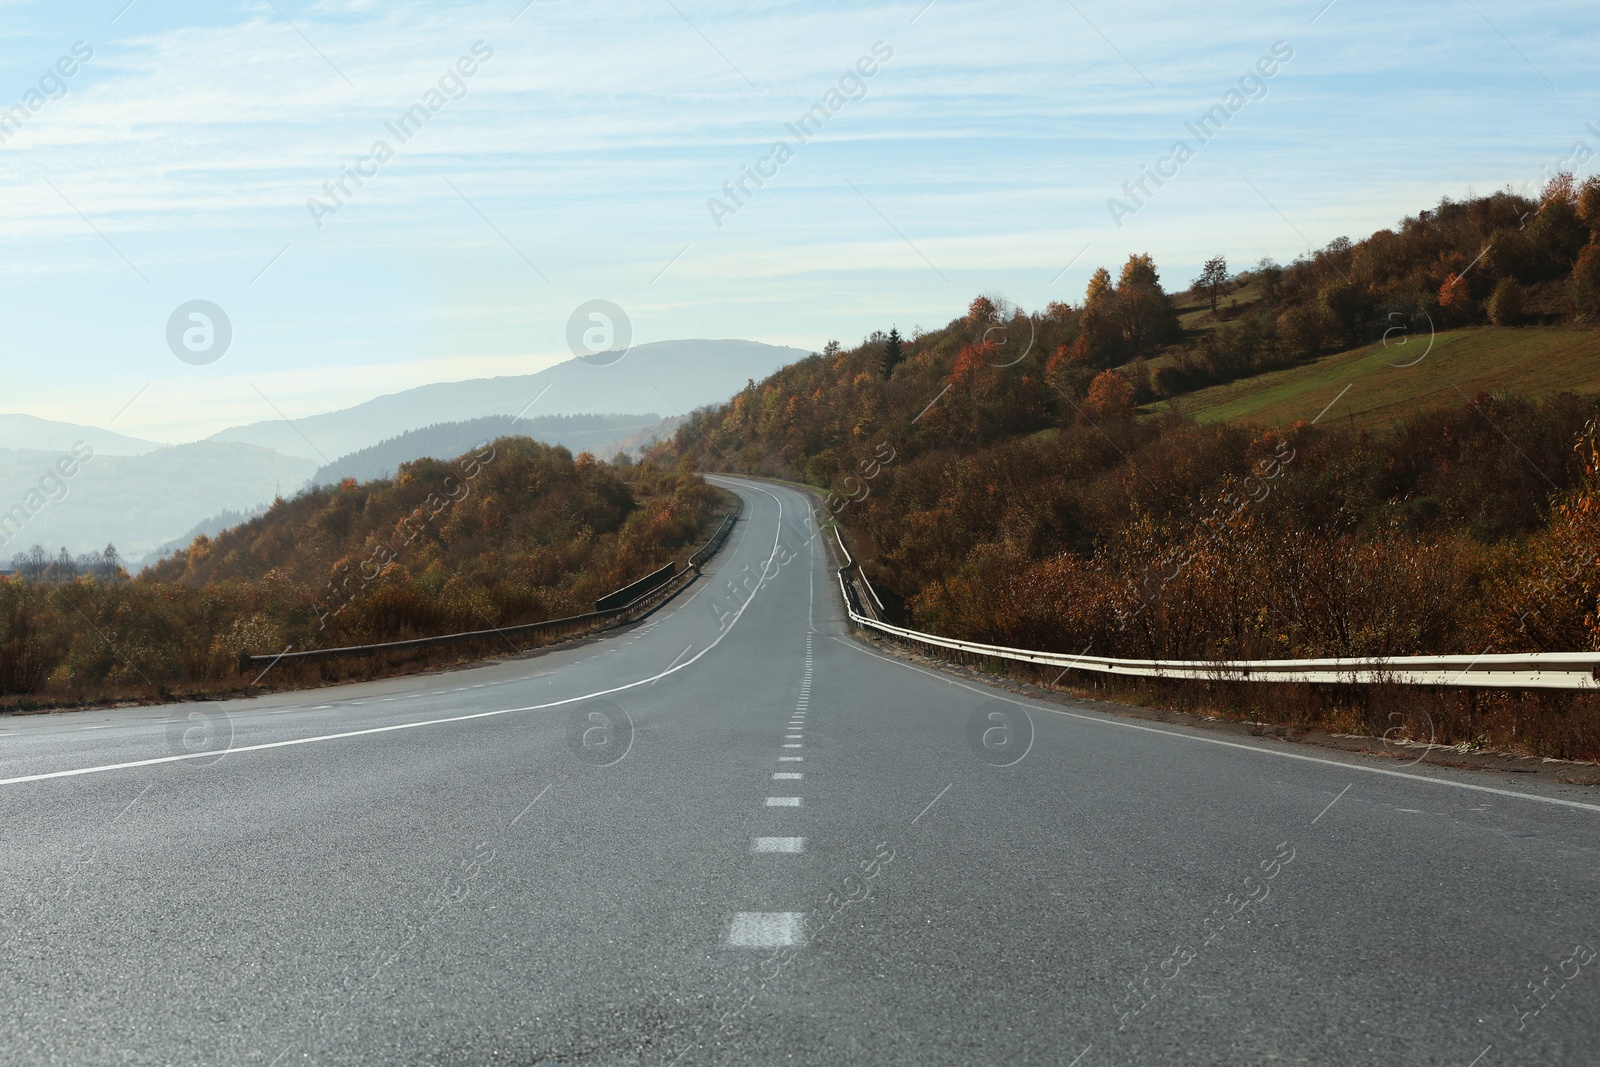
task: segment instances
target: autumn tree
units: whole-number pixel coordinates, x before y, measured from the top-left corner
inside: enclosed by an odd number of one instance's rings
[[[952,383],[971,385],[986,365],[991,365],[995,352],[993,344],[987,341],[964,344],[959,350],[949,378]]]
[[[1130,254],[1122,270],[1118,288],[1134,286],[1147,286],[1160,289],[1160,279],[1152,257],[1147,253]]]
[[[1106,370],[1097,375],[1090,384],[1086,399],[1086,409],[1091,418],[1106,420],[1131,419],[1137,412],[1135,389],[1126,377],[1114,370]]]
[[[1572,174],[1564,173],[1551,179],[1543,191],[1538,211],[1528,226],[1529,242],[1542,257],[1544,271],[1549,275],[1557,275],[1566,271],[1589,239],[1589,226],[1579,216],[1579,191]]]
[[[1583,183],[1577,194],[1576,209],[1578,216],[1590,229],[1592,235],[1600,238],[1600,173],[1588,177]]]
[[[1353,346],[1361,341],[1364,325],[1371,311],[1371,298],[1367,289],[1358,283],[1337,277],[1324,286],[1319,296],[1319,301],[1329,321],[1335,324],[1347,346]]]
[[[1094,271],[1087,285],[1085,297],[1085,309],[1092,307],[1112,292],[1113,287],[1111,275],[1105,267],[1099,267]]]
[[[1116,295],[1113,320],[1120,334],[1122,360],[1141,358],[1155,354],[1160,348],[1179,339],[1181,333],[1176,314],[1168,297],[1157,287],[1145,285],[1121,286]]]
[[[1219,255],[1206,261],[1200,274],[1191,285],[1194,291],[1208,295],[1212,314],[1216,313],[1220,294],[1229,279],[1225,256]]]

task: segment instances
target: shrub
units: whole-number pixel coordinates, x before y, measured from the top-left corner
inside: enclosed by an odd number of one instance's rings
[[[1504,277],[1498,282],[1489,299],[1488,312],[1491,321],[1498,326],[1515,326],[1523,317],[1523,294],[1521,285],[1513,277]]]

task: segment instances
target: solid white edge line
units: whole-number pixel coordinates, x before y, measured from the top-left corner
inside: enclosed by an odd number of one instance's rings
[[[1306,762],[1436,785],[1488,793],[1524,800],[1600,812],[1600,804],[1593,804],[1408,773],[1370,766],[1357,762],[1348,762],[1238,743],[1122,721],[1109,713],[1104,717],[1069,711],[1001,695],[1001,691],[971,686],[941,674],[908,664],[862,647],[848,638],[834,636],[833,639],[861,653],[967,690],[1022,707],[1089,722],[1156,734],[1165,737],[1211,744],[1257,754]]]
[[[690,659],[655,675],[616,687],[542,704],[391,725],[338,733],[230,748],[222,755],[262,751],[467,721],[559,707],[648,685],[666,676],[688,668],[717,647],[734,628],[756,596],[753,592],[709,646]],[[206,758],[219,759],[217,753],[209,751],[28,775],[0,779],[0,787]],[[778,505],[778,522],[772,550],[761,571],[764,575],[775,556],[782,533],[782,504],[776,495],[758,487],[751,487],[772,497]]]

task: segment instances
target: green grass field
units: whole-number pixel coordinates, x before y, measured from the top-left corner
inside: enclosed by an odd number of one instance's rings
[[[1421,411],[1459,405],[1481,392],[1511,392],[1534,398],[1562,391],[1600,393],[1600,330],[1476,327],[1439,333],[1435,338],[1394,336],[1388,345],[1378,344],[1322,358],[1308,364],[1211,387],[1145,407],[1152,414],[1172,404],[1201,423],[1225,422],[1282,427],[1304,418],[1342,419],[1362,428],[1381,427]]]

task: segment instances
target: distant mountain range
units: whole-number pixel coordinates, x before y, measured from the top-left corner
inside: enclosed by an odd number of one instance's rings
[[[0,527],[0,568],[34,543],[79,554],[113,542],[128,561],[167,554],[200,533],[213,534],[257,511],[279,493],[288,498],[311,482],[320,484],[350,476],[364,481],[392,474],[400,463],[426,456],[454,458],[485,438],[517,433],[605,458],[639,449],[673,432],[691,409],[727,401],[751,379],[759,380],[808,354],[796,349],[739,340],[664,341],[568,362],[535,374],[434,384],[376,398],[350,408],[300,419],[267,421],[225,430],[203,441],[171,447],[101,429],[16,414],[0,415],[0,519],[20,505],[25,522]],[[50,473],[58,458],[80,442],[93,449],[93,459],[58,485]]]
[[[349,477],[363,482],[392,476],[402,463],[425,457],[447,460],[456,458],[485,441],[505,436],[526,436],[550,444],[563,445],[575,454],[586,450],[602,458],[609,458],[618,451],[639,446],[630,443],[664,424],[656,414],[644,415],[555,415],[518,419],[512,416],[493,416],[461,422],[441,423],[405,433],[340,458],[318,469],[312,477],[312,485],[332,484]]]
[[[129,456],[145,454],[163,448],[162,444],[131,437],[94,427],[47,420],[24,414],[0,414],[0,450],[24,450],[67,452],[79,441],[86,441],[97,455],[112,455]]]
[[[751,379],[759,380],[808,354],[802,350],[739,340],[684,340],[639,345],[622,354],[608,353],[586,359],[574,359],[534,374],[434,384],[386,395],[350,408],[294,420],[271,420],[223,430],[210,439],[253,444],[325,464],[407,432],[443,422],[463,422],[489,416],[535,416],[557,414],[629,413],[644,416],[647,412],[679,417],[702,405],[725,402]]]

